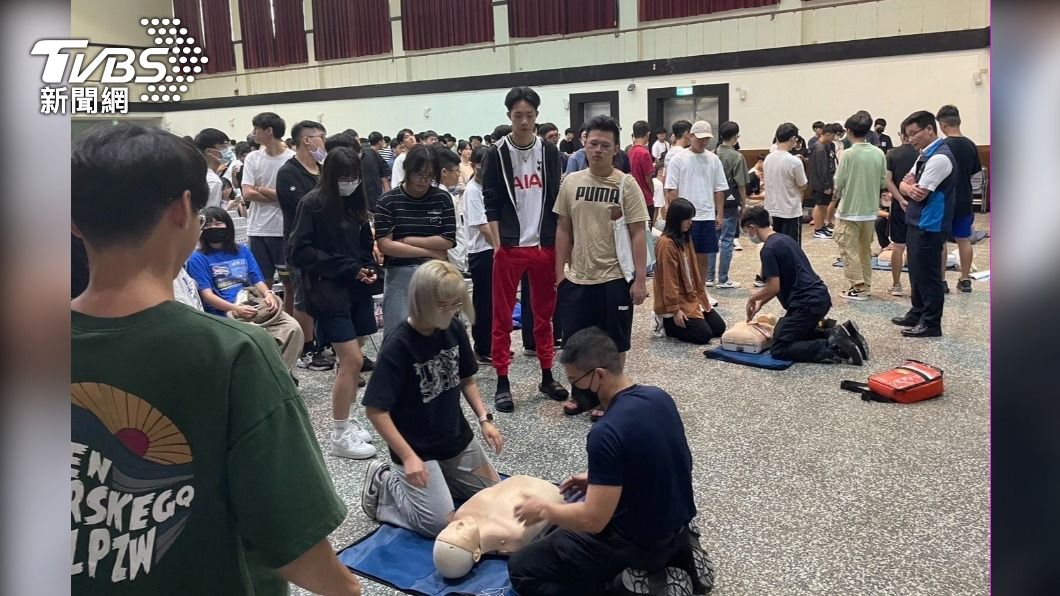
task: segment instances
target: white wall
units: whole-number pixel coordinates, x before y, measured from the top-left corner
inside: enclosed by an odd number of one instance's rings
[[[742,126],[741,146],[749,149],[768,147],[778,123],[791,120],[807,133],[813,120],[842,121],[859,109],[866,109],[875,117],[887,118],[892,137],[902,119],[920,108],[935,112],[942,104],[951,103],[961,108],[964,133],[979,144],[990,144],[989,107],[990,78],[988,73],[979,87],[973,83],[972,74],[989,65],[989,50],[968,51],[739,70],[636,79],[636,91],[625,91],[631,79],[538,87],[542,100],[539,122],[553,121],[562,130],[569,126],[570,116],[563,103],[571,93],[619,90],[622,129],[627,133],[635,120],[647,118],[647,92],[648,88],[726,83],[730,84],[730,117]],[[507,89],[468,92],[259,106],[166,113],[165,123],[175,134],[193,134],[206,127],[217,127],[240,140],[251,130],[250,119],[260,111],[276,111],[291,125],[301,119],[319,120],[334,133],[351,126],[364,136],[373,129],[392,137],[401,127],[450,133],[460,138],[488,132],[506,120],[503,99]],[[747,91],[747,101],[741,101],[734,91],[737,86]],[[429,118],[423,115],[429,106]]]
[[[983,28],[989,25],[989,0],[855,0],[839,5],[825,1],[781,0],[780,4],[758,9],[738,10],[673,21],[644,23],[620,21],[619,30],[600,34],[533,40],[515,40],[508,46],[506,10],[495,6],[495,28],[498,32],[496,42],[425,52],[400,52],[400,23],[395,22],[394,55],[320,63],[312,60],[306,65],[245,71],[242,66],[241,45],[236,44],[237,72],[199,77],[185,98],[190,100],[214,97],[246,96],[265,93],[441,79],[472,75],[498,74],[723,53],[811,45],[820,43]],[[636,18],[636,0],[619,0],[621,17]],[[231,0],[234,26],[238,16],[238,0]],[[400,2],[392,0],[391,15],[396,15]],[[131,0],[106,0],[110,3]],[[239,27],[232,29],[239,37]]]

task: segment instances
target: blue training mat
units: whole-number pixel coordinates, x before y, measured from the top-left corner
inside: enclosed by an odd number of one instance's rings
[[[704,351],[705,358],[727,362],[772,370],[783,370],[789,368],[794,361],[779,360],[772,357],[769,351],[757,354],[748,353],[725,350],[719,347]]]
[[[509,579],[506,557],[484,556],[468,575],[457,580],[445,580],[435,570],[433,560],[434,541],[411,531],[387,524],[383,524],[365,537],[338,553],[339,560],[355,573],[409,594],[421,596],[440,596],[463,593],[487,596],[516,596]]]

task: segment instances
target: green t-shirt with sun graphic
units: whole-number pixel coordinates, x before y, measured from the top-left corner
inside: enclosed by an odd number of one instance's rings
[[[287,594],[288,584],[272,571],[294,560],[334,530],[345,518],[346,508],[336,495],[303,404],[271,338],[257,327],[216,317],[170,301],[123,318],[99,318],[72,312],[71,408],[72,584],[74,594]]]

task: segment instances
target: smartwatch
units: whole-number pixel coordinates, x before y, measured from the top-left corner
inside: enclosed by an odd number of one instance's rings
[[[490,422],[492,423],[494,419],[492,413],[488,412],[482,416],[481,415],[478,419],[480,423]]]

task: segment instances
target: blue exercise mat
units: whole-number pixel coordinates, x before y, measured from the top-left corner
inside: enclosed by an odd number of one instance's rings
[[[707,358],[727,362],[772,370],[782,370],[786,369],[792,365],[793,361],[780,360],[773,358],[769,351],[757,354],[746,353],[724,350],[719,347],[704,351],[704,354]]]
[[[465,593],[486,596],[516,596],[509,579],[506,557],[484,556],[468,575],[457,580],[446,580],[435,571],[433,560],[433,549],[434,541],[411,531],[384,523],[376,530],[338,553],[338,559],[355,573],[409,594],[421,596],[440,596]]]

